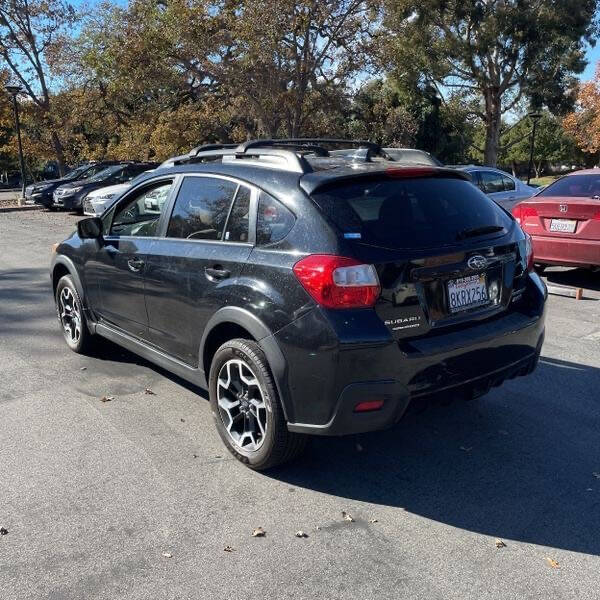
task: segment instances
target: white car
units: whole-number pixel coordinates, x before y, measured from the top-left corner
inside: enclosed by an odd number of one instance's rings
[[[123,192],[131,187],[131,182],[128,182],[109,186],[94,190],[87,195],[83,201],[83,214],[91,216],[100,216]]]

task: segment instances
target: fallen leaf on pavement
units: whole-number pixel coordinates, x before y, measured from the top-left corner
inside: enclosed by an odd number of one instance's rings
[[[113,400],[114,400],[114,396],[104,396],[99,400],[102,402],[109,402]]]
[[[342,515],[343,519],[350,522],[354,522],[354,518],[348,513],[346,511],[342,511]]]
[[[182,423],[185,422],[185,419],[181,418],[180,420]]]
[[[8,534],[9,532],[6,528],[2,527],[0,527],[0,535],[2,535],[3,536]]]
[[[317,531],[320,531],[321,529],[320,525],[319,527],[318,525],[316,528]]]
[[[295,536],[299,538],[308,538],[308,534],[301,530],[296,532]]]
[[[224,549],[225,552],[231,552],[235,551],[235,548],[231,547],[233,546],[226,545]]]
[[[252,533],[252,537],[264,537],[266,536],[266,532],[264,531],[262,527],[257,527],[259,528],[255,528]]]
[[[162,555],[165,558],[172,558],[172,554],[168,552],[163,552]]]
[[[472,447],[470,447],[460,446],[460,450],[466,452],[470,452],[472,449]]]
[[[87,367],[84,366],[79,369],[82,371],[88,370],[87,369]]]
[[[496,548],[501,548],[506,547],[506,544],[501,540],[496,538],[495,543]]]
[[[144,391],[145,394],[148,395],[156,395],[150,388],[146,388]]]
[[[546,557],[546,560],[551,567],[553,568],[557,568],[559,567],[559,563],[555,560],[549,557]]]
[[[374,523],[378,523],[378,519],[374,518],[373,518],[369,520],[369,523],[373,524]]]
[[[198,455],[197,454],[193,454],[193,458],[198,458]]]

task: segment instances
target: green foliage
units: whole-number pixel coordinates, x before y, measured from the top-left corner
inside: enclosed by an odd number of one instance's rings
[[[594,41],[598,33],[597,0],[556,0],[485,2],[477,0],[385,0],[385,25],[389,35],[382,37],[383,54],[387,67],[397,74],[405,74],[441,85],[444,89],[459,90],[478,105],[474,112],[486,127],[484,158],[487,164],[495,164],[500,145],[499,136],[503,115],[515,109],[522,97],[528,97],[535,107],[545,105],[555,111],[565,111],[573,101],[570,91],[573,87],[575,73],[580,73],[585,65],[583,58],[585,43]]]

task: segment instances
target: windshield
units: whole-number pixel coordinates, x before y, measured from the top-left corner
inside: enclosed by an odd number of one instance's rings
[[[67,178],[72,180],[76,180],[82,178],[81,176],[85,174],[86,172],[87,171],[91,169],[93,165],[83,165],[76,168],[67,174]]]
[[[390,248],[427,248],[454,244],[467,237],[499,233],[511,227],[512,219],[490,199],[470,183],[461,179],[442,177],[403,179],[379,178],[365,178],[346,183],[329,185],[325,190],[313,194],[315,201],[343,233],[345,238],[359,240],[363,243]]]
[[[554,182],[538,194],[538,196],[547,196],[578,197],[592,198],[596,197],[600,198],[600,172],[599,174],[573,175],[564,177]]]
[[[123,169],[123,165],[114,165],[99,172],[95,175],[89,178],[89,182],[98,182],[103,181]]]

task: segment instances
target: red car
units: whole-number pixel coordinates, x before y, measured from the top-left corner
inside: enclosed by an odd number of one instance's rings
[[[557,180],[536,195],[514,206],[512,213],[524,231],[531,235],[533,243],[534,262],[542,266],[555,265],[594,268],[600,268],[600,168],[575,172]]]

